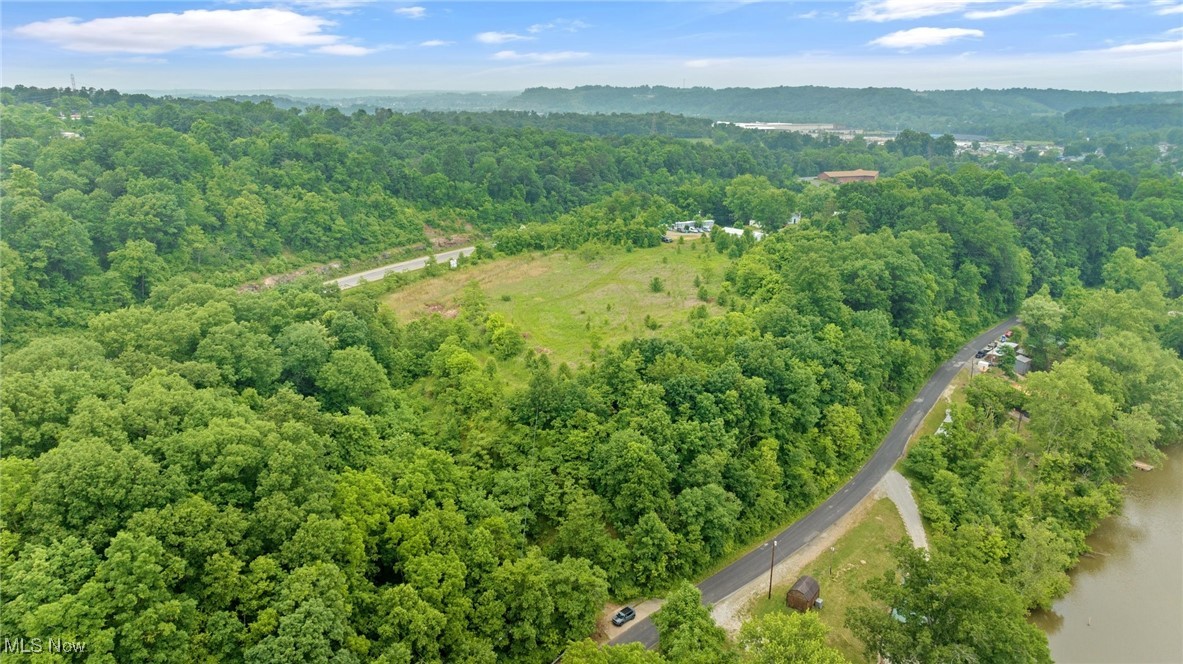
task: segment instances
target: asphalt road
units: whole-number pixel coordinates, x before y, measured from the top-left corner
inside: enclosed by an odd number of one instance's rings
[[[327,281],[326,284],[336,284],[342,289],[348,289],[359,285],[364,282],[371,282],[381,279],[390,273],[398,273],[418,270],[426,267],[428,256],[418,258],[389,265]],[[467,256],[475,252],[475,247],[466,247],[434,255],[439,264],[446,264],[453,258],[460,256]]]
[[[981,347],[1018,323],[1013,317],[981,334],[941,365],[900,416],[882,443],[862,469],[842,488],[810,513],[775,536],[775,556],[777,562],[795,553],[846,514],[867,496],[903,454],[908,441],[954,377]],[[698,585],[704,604],[713,604],[732,594],[758,577],[768,575],[771,557],[765,545],[752,551]],[[651,649],[658,644],[658,636],[652,621],[646,618],[612,640],[612,644],[639,642]]]

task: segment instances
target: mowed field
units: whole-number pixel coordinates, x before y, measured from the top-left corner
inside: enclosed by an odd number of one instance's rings
[[[833,547],[805,566],[802,573],[813,576],[820,583],[820,595],[824,602],[824,608],[817,614],[829,629],[828,642],[852,662],[868,662],[862,644],[845,625],[846,611],[855,606],[866,606],[872,603],[864,585],[873,578],[878,578],[894,564],[890,551],[891,544],[907,538],[903,522],[895,505],[887,498],[877,501],[865,516],[837,541]],[[775,612],[791,612],[785,603],[785,597],[794,579],[790,583],[774,586],[771,600],[761,597],[749,607],[753,617]]]
[[[458,301],[467,283],[476,282],[487,297],[490,311],[500,312],[524,331],[527,347],[551,356],[552,360],[576,364],[588,357],[591,351],[635,336],[653,335],[685,324],[692,308],[704,303],[713,315],[723,311],[713,303],[730,260],[714,251],[712,245],[704,240],[629,251],[613,248],[592,259],[582,251],[564,251],[508,257],[415,282],[384,297],[403,323],[434,313],[457,315]],[[708,293],[709,302],[699,300],[696,277]],[[654,277],[661,280],[662,291],[654,292],[651,285]],[[656,332],[646,325],[647,317],[661,327]]]

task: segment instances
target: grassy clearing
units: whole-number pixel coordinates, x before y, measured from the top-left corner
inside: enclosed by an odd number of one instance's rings
[[[928,414],[913,435],[909,442],[910,443],[924,436],[935,434],[945,417],[947,408],[952,404],[964,404],[966,400],[963,387],[968,383],[969,375],[967,370],[963,370],[954,377],[950,385],[952,392],[946,391],[950,399],[940,399]]]
[[[841,651],[846,658],[853,662],[865,662],[861,644],[844,625],[846,611],[851,607],[871,603],[864,587],[868,580],[881,576],[892,564],[889,545],[906,537],[904,525],[894,504],[887,498],[875,503],[865,517],[838,540],[831,551],[826,551],[804,568],[804,573],[818,579],[825,605],[819,616],[829,629],[829,643]],[[790,612],[783,600],[792,582],[774,587],[771,600],[761,597],[750,606],[750,615],[756,617],[775,612]]]
[[[705,242],[664,244],[658,247],[631,251],[611,248],[600,256],[591,258],[580,251],[522,255],[502,259],[415,282],[383,297],[403,322],[434,313],[454,316],[460,296],[467,282],[476,281],[488,298],[489,310],[502,313],[526,333],[528,347],[550,355],[553,360],[577,363],[586,359],[591,351],[637,336],[655,335],[684,324],[691,309],[701,304],[694,278],[698,277],[712,299],[716,296],[729,260]],[[713,316],[722,313],[722,309],[711,303],[706,303]],[[656,332],[645,325],[647,318],[661,327]],[[661,280],[661,291],[653,291],[653,278]]]

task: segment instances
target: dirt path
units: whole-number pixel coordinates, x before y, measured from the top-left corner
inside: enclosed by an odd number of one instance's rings
[[[611,603],[606,606],[599,619],[599,630],[593,638],[599,643],[604,644],[630,628],[633,622],[646,619],[664,605],[664,598],[648,599],[636,604],[631,604],[637,614],[636,618],[620,627],[612,626],[611,619],[624,605]]]
[[[423,269],[427,264],[431,256],[425,256],[408,260],[337,278],[324,282],[327,284],[334,283],[343,290],[354,287],[368,282],[380,280],[390,273],[399,273]],[[456,266],[455,259],[470,255],[475,251],[475,247],[465,247],[458,249],[444,252],[433,255],[437,264]]]

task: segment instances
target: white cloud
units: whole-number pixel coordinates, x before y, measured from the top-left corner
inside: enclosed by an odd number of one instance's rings
[[[1164,15],[1183,14],[1183,4],[1178,4],[1170,6],[1165,6],[1157,10],[1156,13],[1160,15]]]
[[[402,7],[394,9],[394,13],[409,19],[419,19],[426,16],[426,8],[419,6],[412,6],[410,7]]]
[[[856,6],[854,13],[850,16],[850,20],[880,22],[920,18],[963,11],[967,7],[973,4],[991,3],[997,4],[996,0],[864,0]]]
[[[426,47],[438,47],[447,46],[452,44],[455,42],[436,39],[427,40],[420,43],[419,46]]]
[[[582,52],[567,51],[551,52],[530,52],[522,53],[510,50],[503,50],[492,55],[493,59],[500,60],[522,61],[544,63],[557,62],[582,58],[587,57],[590,53]]]
[[[818,10],[812,10],[795,16],[800,19],[811,19],[816,18],[819,14]]]
[[[1001,18],[1037,10],[1050,6],[1056,2],[1056,0],[1026,0],[1028,1],[998,9],[970,11],[965,14],[965,18],[977,20],[982,19]]]
[[[187,48],[232,48],[273,45],[288,46],[310,46],[334,44],[341,38],[322,31],[334,23],[329,20],[281,9],[247,9],[243,10],[190,10],[179,13],[160,13],[143,16],[103,18],[85,21],[72,17],[57,18],[28,24],[14,29],[15,34],[52,43],[69,50],[92,53],[116,53],[161,54]]]
[[[331,44],[314,49],[315,52],[329,55],[353,57],[368,55],[377,51],[378,49],[345,44]]]
[[[1006,17],[1050,7],[1092,7],[1110,9],[1120,9],[1127,6],[1120,0],[908,0],[861,0],[848,19],[855,21],[870,21],[879,22],[915,19],[947,14],[965,12],[964,17],[975,20]],[[969,10],[972,6],[989,5],[987,8]]]
[[[940,28],[922,27],[894,32],[871,41],[870,44],[889,48],[909,50],[944,44],[961,38],[980,38],[984,36],[984,32],[976,29],[958,28]]]
[[[230,57],[246,59],[253,59],[260,58],[267,59],[280,57],[284,54],[261,45],[251,45],[232,49],[224,52],[223,54]]]
[[[1100,50],[1099,52],[1115,54],[1148,54],[1169,53],[1173,52],[1183,56],[1183,40],[1177,40],[1173,41],[1164,41],[1137,43],[1121,45]]]
[[[567,32],[574,32],[591,27],[591,25],[580,20],[574,20],[559,18],[545,23],[533,24],[526,30],[532,34],[557,29]]]
[[[491,31],[479,33],[474,38],[479,42],[487,44],[501,44],[515,41],[530,40],[535,38],[513,33]]]

